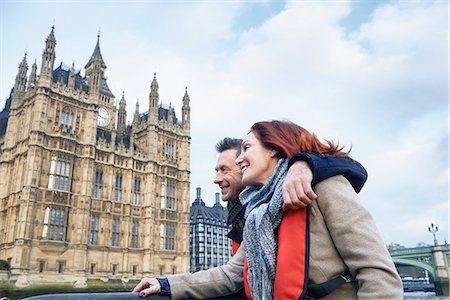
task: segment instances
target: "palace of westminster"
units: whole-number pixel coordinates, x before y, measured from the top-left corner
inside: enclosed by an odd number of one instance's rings
[[[186,89],[182,98],[181,120],[176,117],[174,108],[160,103],[156,74],[150,85],[147,111],[141,114],[138,103],[131,124],[126,124],[126,102],[123,94],[116,109],[116,98],[108,86],[105,74],[106,66],[100,50],[99,38],[92,54],[84,69],[84,76],[72,66],[55,65],[56,40],[53,27],[45,42],[40,69],[33,63],[29,76],[26,55],[20,64],[13,89],[0,116],[0,258],[9,262],[10,278],[19,287],[44,280],[56,282],[69,281],[84,287],[88,278],[137,278],[190,271],[189,239],[190,227],[190,100]]]

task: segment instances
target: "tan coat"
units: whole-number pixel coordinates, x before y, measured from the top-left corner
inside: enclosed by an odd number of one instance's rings
[[[310,241],[309,280],[315,283],[320,283],[336,277],[344,271],[346,264],[354,278],[354,283],[347,283],[323,299],[403,299],[403,291],[401,282],[391,258],[370,214],[360,203],[357,195],[347,180],[342,176],[335,176],[317,184],[315,191],[319,198],[311,205],[310,222]],[[187,273],[168,276],[172,294],[172,299],[181,299],[188,298],[205,299],[233,293],[243,287],[243,279],[242,275],[245,250],[243,245],[226,265],[208,270],[191,274]]]

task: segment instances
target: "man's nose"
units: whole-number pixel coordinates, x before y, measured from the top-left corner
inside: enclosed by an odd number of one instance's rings
[[[216,184],[219,184],[222,180],[223,177],[222,176],[220,173],[217,173],[215,177],[213,182]]]

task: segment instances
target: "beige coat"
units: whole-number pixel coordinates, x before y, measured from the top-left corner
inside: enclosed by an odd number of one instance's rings
[[[317,200],[311,205],[310,220],[310,243],[309,280],[315,283],[320,283],[336,277],[344,271],[346,264],[354,278],[354,283],[346,283],[338,289],[323,299],[403,299],[403,291],[401,282],[391,258],[370,214],[360,203],[357,195],[347,180],[342,176],[335,176],[316,185]],[[242,245],[238,251],[226,265],[208,270],[191,274],[187,273],[168,276],[172,294],[172,299],[181,299],[188,298],[205,299],[233,293],[243,287],[243,278],[242,273],[245,254],[245,249]]]

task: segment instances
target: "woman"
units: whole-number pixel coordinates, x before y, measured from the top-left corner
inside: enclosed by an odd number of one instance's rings
[[[356,193],[346,179],[342,176],[336,176],[323,181],[316,186],[317,200],[310,205],[309,209],[283,214],[281,187],[287,170],[288,158],[299,151],[309,152],[313,151],[334,156],[348,156],[348,152],[342,152],[343,148],[328,141],[322,144],[317,137],[295,123],[277,121],[255,123],[247,137],[243,140],[241,153],[236,162],[241,167],[243,184],[248,187],[240,194],[241,202],[247,206],[244,233],[244,244],[246,251],[248,272],[244,271],[247,295],[255,299],[298,299],[306,294],[306,281],[317,284],[337,278],[348,270],[352,279],[352,283],[344,283],[325,297],[331,299],[350,299],[354,298],[379,299],[403,299],[403,291],[401,282],[394,265],[368,211],[359,204]]]

